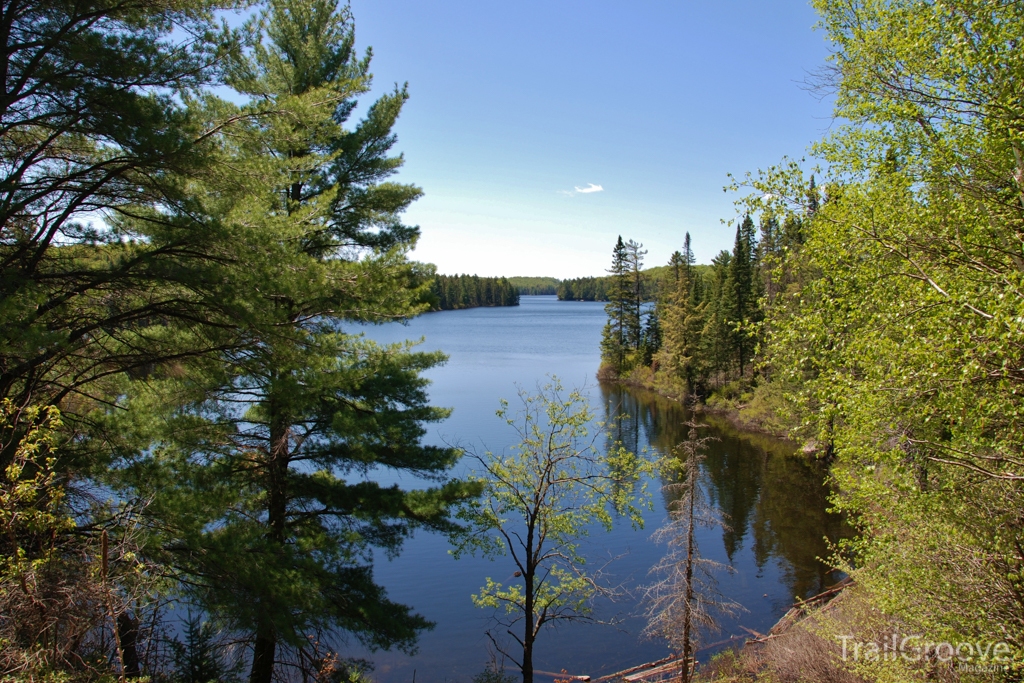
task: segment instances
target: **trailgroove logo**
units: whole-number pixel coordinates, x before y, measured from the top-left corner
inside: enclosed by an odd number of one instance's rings
[[[842,661],[862,662],[893,661],[900,659],[909,662],[936,661],[944,663],[956,662],[959,671],[977,673],[995,672],[1013,660],[1014,652],[1010,644],[1000,641],[986,641],[951,643],[931,641],[920,635],[901,636],[895,633],[879,641],[867,641],[857,640],[852,636],[835,636],[842,644]]]

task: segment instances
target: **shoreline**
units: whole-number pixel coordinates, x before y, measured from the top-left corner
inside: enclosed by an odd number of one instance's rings
[[[797,450],[811,457],[816,457],[817,449],[811,444],[801,444],[790,437],[788,432],[770,427],[762,422],[745,418],[742,412],[746,405],[732,405],[720,407],[711,406],[703,402],[688,404],[690,396],[684,392],[668,391],[657,383],[630,377],[603,377],[600,369],[597,374],[598,381],[621,385],[627,387],[647,391],[677,403],[695,414],[720,418],[728,423],[738,432],[766,436],[790,443]]]

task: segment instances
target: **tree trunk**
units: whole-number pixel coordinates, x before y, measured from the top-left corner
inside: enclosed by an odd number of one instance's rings
[[[270,424],[269,445],[269,460],[267,464],[268,524],[268,537],[279,546],[283,547],[286,535],[287,507],[287,477],[289,462],[289,442],[290,426],[274,394],[271,386],[271,395],[267,404]],[[276,631],[273,624],[269,605],[264,602],[257,625],[252,666],[250,674],[250,683],[271,683],[274,670],[276,647]]]
[[[523,679],[523,683],[533,683],[533,667],[532,656],[533,640],[529,637],[529,633],[527,633],[528,640],[524,641],[522,667]],[[532,630],[530,623],[527,621],[527,632]]]
[[[252,666],[250,674],[250,683],[271,683],[273,675],[276,646],[276,635],[271,627],[265,627],[258,630],[255,642]]]
[[[526,552],[526,563],[524,575],[524,632],[522,666],[523,683],[533,683],[534,674],[532,657],[534,640],[537,630],[534,623],[535,604],[534,606],[535,591],[534,582],[536,570],[534,551],[534,521],[532,518],[527,525]]]
[[[681,675],[681,683],[689,683],[690,677],[690,663],[691,651],[692,607],[694,594],[693,583],[694,545],[694,514],[697,479],[695,469],[695,458],[691,454],[688,470],[688,493],[689,497],[688,506],[687,550],[686,563],[686,596],[684,612],[683,639],[683,665]]]
[[[126,613],[122,613],[117,617],[116,624],[121,647],[123,666],[123,673],[126,678],[138,678],[141,674],[137,645],[138,637],[138,620],[130,616]]]

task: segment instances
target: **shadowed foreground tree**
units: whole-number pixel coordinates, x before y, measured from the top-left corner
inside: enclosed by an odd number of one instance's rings
[[[460,513],[474,531],[458,539],[457,554],[479,550],[492,557],[510,556],[518,582],[506,586],[490,579],[473,599],[477,606],[494,609],[497,622],[515,642],[514,647],[489,630],[488,634],[496,649],[516,664],[522,673],[524,683],[533,683],[533,655],[536,640],[543,627],[569,621],[592,621],[591,604],[594,598],[612,592],[599,583],[599,573],[585,570],[583,557],[579,554],[579,540],[598,526],[610,531],[615,514],[626,518],[636,527],[642,527],[641,507],[647,495],[641,478],[651,469],[646,461],[617,443],[604,452],[594,445],[601,431],[594,431],[593,416],[586,398],[577,390],[566,394],[556,378],[534,395],[519,391],[521,410],[514,414],[504,400],[497,414],[519,433],[520,442],[507,453],[469,453],[482,469],[471,480],[484,485],[483,500]]]
[[[166,374],[136,383],[130,415],[111,418],[139,430],[142,445],[116,481],[126,493],[154,499],[150,510],[159,536],[152,550],[176,570],[187,598],[251,645],[250,682],[268,683],[286,667],[328,656],[308,651],[310,633],[348,633],[372,648],[413,650],[419,632],[432,626],[425,618],[390,600],[373,575],[373,548],[394,555],[417,527],[453,532],[448,508],[480,488],[450,479],[448,471],[460,456],[456,450],[423,445],[424,424],[445,418],[449,411],[429,406],[422,371],[444,362],[442,353],[416,353],[409,344],[380,345],[343,329],[346,324],[406,319],[424,311],[428,283],[420,266],[407,259],[419,231],[402,223],[401,214],[422,192],[414,186],[390,181],[403,159],[391,153],[394,125],[408,94],[401,87],[380,97],[353,126],[346,125],[359,97],[370,89],[369,56],[356,55],[351,12],[329,0],[269,0],[251,27],[262,39],[231,66],[229,83],[250,100],[239,110],[242,121],[222,141],[238,184],[225,183],[223,221],[248,226],[260,237],[236,278],[246,286],[249,312],[240,332],[246,344],[180,376]],[[431,484],[412,490],[378,483],[377,472],[388,470],[418,477]]]
[[[211,162],[211,121],[198,103],[200,92],[214,82],[231,42],[230,34],[217,34],[212,12],[237,3],[209,1],[45,2],[30,0],[4,3],[0,18],[4,40],[0,64],[5,82],[0,101],[0,303],[4,321],[0,334],[0,396],[18,404],[60,405],[66,425],[91,406],[97,390],[88,386],[114,373],[139,369],[170,356],[180,357],[218,346],[215,340],[195,339],[193,348],[174,347],[159,335],[145,334],[156,319],[202,327],[213,319],[221,303],[213,291],[219,280],[211,274],[225,245],[221,225],[200,219],[183,177],[204,172]]]

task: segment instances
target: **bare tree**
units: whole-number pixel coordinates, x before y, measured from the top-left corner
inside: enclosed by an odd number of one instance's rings
[[[670,501],[667,506],[668,522],[654,533],[654,540],[668,544],[668,552],[650,571],[659,579],[644,589],[649,623],[644,632],[649,637],[665,637],[670,646],[682,655],[681,682],[691,681],[694,655],[703,637],[720,629],[715,616],[733,614],[742,609],[739,604],[725,599],[718,590],[714,573],[731,567],[700,556],[695,533],[698,527],[724,526],[721,519],[709,505],[699,484],[700,466],[705,457],[704,450],[713,437],[699,437],[698,429],[703,426],[690,421],[687,439],[675,447],[671,455],[662,461],[662,472],[675,480],[663,487]]]

